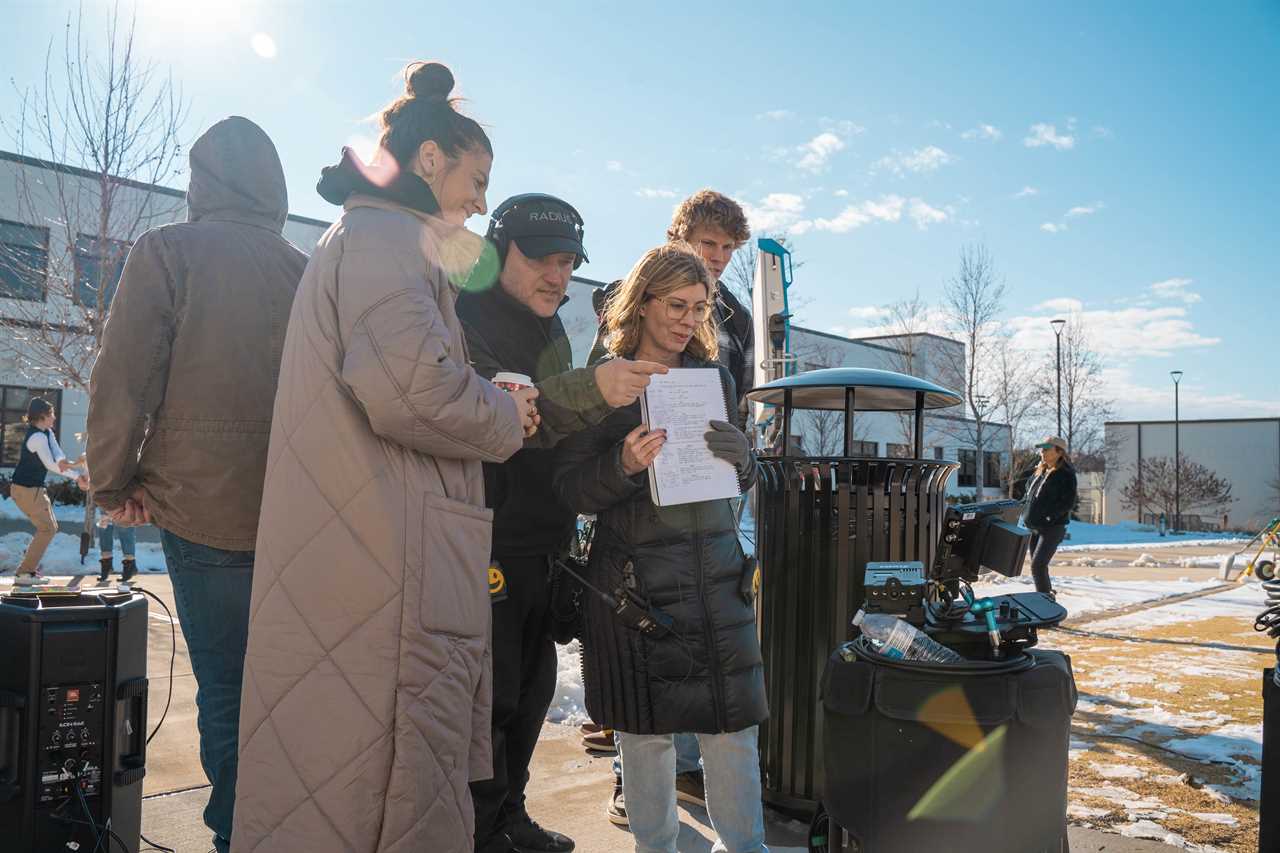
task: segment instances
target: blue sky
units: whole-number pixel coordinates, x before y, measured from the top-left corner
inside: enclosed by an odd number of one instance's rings
[[[884,304],[916,293],[936,301],[964,243],[983,242],[1007,281],[1006,323],[1031,350],[1053,345],[1048,318],[1076,310],[1107,359],[1108,385],[1120,417],[1172,416],[1171,369],[1182,368],[1184,417],[1280,415],[1276,317],[1280,285],[1280,98],[1280,2],[1185,3],[805,3],[788,12],[778,4],[379,3],[140,0],[139,48],[172,71],[192,101],[191,137],[224,114],[246,114],[272,134],[284,160],[294,212],[328,219],[337,212],[314,194],[314,181],[344,143],[367,147],[377,130],[364,120],[400,90],[396,71],[412,58],[438,58],[453,67],[470,112],[489,126],[496,150],[490,203],[519,191],[561,194],[583,211],[592,261],[581,273],[599,279],[619,278],[642,252],[660,240],[675,199],[706,185],[728,192],[748,205],[758,231],[790,232],[801,268],[793,290],[803,324],[829,332],[875,329]],[[0,1],[10,25],[0,35],[6,77],[22,87],[39,79],[48,38],[60,35],[70,3]],[[11,115],[17,96],[5,86],[0,111]],[[85,0],[90,19],[100,19],[105,0]]]

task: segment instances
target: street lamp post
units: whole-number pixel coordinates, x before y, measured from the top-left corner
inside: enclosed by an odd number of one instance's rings
[[[1174,531],[1180,530],[1181,526],[1180,509],[1180,470],[1181,466],[1180,445],[1179,384],[1183,374],[1182,370],[1173,370],[1170,374],[1174,382],[1175,388],[1175,483]]]
[[[1066,321],[1062,319],[1054,319],[1049,322],[1054,331],[1056,340],[1057,395],[1057,428],[1056,435],[1062,437],[1062,380],[1061,357],[1061,333]]]

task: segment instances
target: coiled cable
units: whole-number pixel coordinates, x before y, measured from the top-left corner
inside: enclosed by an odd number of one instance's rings
[[[1270,637],[1280,641],[1280,579],[1273,579],[1262,583],[1263,588],[1267,595],[1267,607],[1255,618],[1254,627],[1255,631],[1264,632]],[[1276,651],[1277,657],[1277,665],[1273,671],[1273,683],[1280,688],[1280,642],[1278,642]]]

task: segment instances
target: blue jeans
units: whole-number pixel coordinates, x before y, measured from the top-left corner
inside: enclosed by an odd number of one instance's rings
[[[768,853],[764,843],[764,824],[758,746],[758,727],[754,726],[739,732],[695,735],[702,750],[707,811],[718,837],[712,853]],[[676,853],[679,830],[675,785],[676,755],[672,735],[641,735],[618,732],[619,749],[625,769],[623,785],[627,814],[634,839],[636,853]]]
[[[123,557],[128,558],[134,558],[136,554],[136,532],[134,527],[128,526],[122,526],[117,529],[114,524],[109,524],[105,527],[99,528],[98,540],[101,557],[105,559],[112,556],[114,544],[114,538],[118,536]]]
[[[702,767],[701,753],[696,735],[689,733],[681,733],[673,735],[676,754],[676,774],[700,771]],[[621,777],[623,773],[620,749],[612,763],[613,771],[616,777]],[[615,729],[614,740],[616,748],[618,744],[618,734]]]
[[[213,789],[203,819],[214,834],[214,845],[218,853],[227,853],[230,847],[237,769],[238,731],[242,678],[247,638],[254,553],[222,550],[189,541],[167,531],[160,532],[179,619],[197,686],[196,701],[201,763]]]

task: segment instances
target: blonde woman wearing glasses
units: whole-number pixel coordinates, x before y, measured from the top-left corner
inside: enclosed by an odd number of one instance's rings
[[[597,531],[590,558],[591,579],[609,592],[624,586],[673,619],[673,630],[661,636],[643,636],[623,623],[600,597],[587,596],[583,656],[587,708],[595,722],[618,732],[628,817],[638,853],[675,853],[679,829],[676,806],[674,733],[696,732],[703,754],[707,809],[719,839],[714,850],[741,853],[765,851],[757,739],[757,725],[767,717],[761,656],[755,632],[750,566],[738,541],[732,504],[728,499],[658,508],[650,500],[646,470],[666,441],[662,431],[645,432],[637,403],[617,410],[597,426],[571,436],[560,444],[555,477],[556,492],[577,512],[598,514]],[[608,301],[604,311],[604,340],[611,356],[642,359],[674,367],[712,367],[720,370],[728,411],[737,417],[735,386],[727,370],[717,364],[717,330],[713,315],[716,286],[700,256],[688,244],[674,243],[647,252]],[[754,481],[756,464],[745,435],[732,423],[711,421],[705,436],[712,453],[736,466],[744,491]]]

